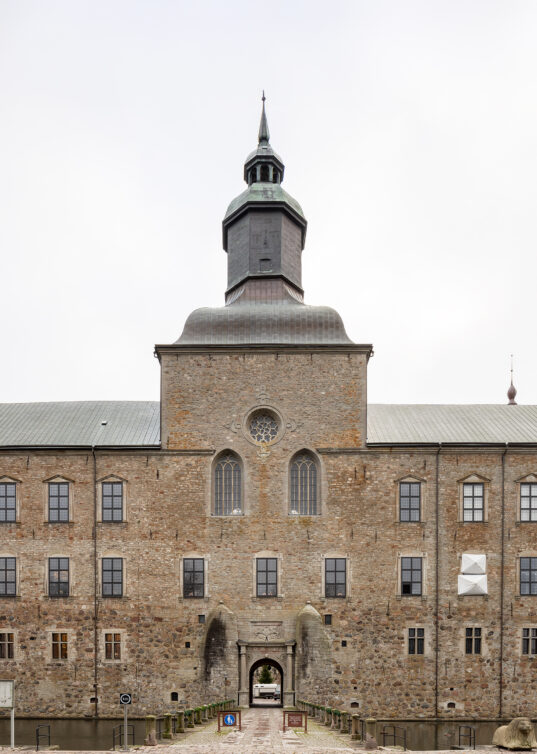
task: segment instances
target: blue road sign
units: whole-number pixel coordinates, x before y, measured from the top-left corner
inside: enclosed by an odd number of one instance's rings
[[[231,714],[227,714],[224,718],[224,724],[227,726],[234,726],[236,722],[236,720],[235,716]]]

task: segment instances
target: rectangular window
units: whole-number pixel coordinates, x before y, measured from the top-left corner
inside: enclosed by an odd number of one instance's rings
[[[415,483],[401,482],[399,486],[400,522],[420,522],[421,483]]]
[[[52,523],[69,521],[69,483],[65,482],[57,483],[50,482],[48,486],[49,493],[48,502],[48,521]]]
[[[60,633],[52,632],[52,659],[68,659],[68,642],[67,633]]]
[[[16,483],[0,483],[0,523],[7,522],[16,522]]]
[[[408,596],[418,596],[422,594],[422,557],[401,557],[401,595]]]
[[[477,628],[467,627],[465,633],[465,654],[481,654],[481,648],[482,632],[481,628]]]
[[[102,518],[103,522],[123,522],[123,482],[102,482]]]
[[[522,628],[522,655],[537,655],[537,628]]]
[[[200,558],[185,558],[183,561],[183,598],[204,598],[204,559]]]
[[[16,596],[16,558],[12,557],[0,557],[0,596]]]
[[[484,519],[484,483],[463,483],[463,522],[482,522]]]
[[[520,595],[537,595],[537,557],[524,557],[520,559]]]
[[[118,633],[105,633],[105,660],[121,660],[121,635]]]
[[[0,633],[0,659],[14,659],[14,633]]]
[[[69,596],[69,558],[49,558],[49,597],[65,597]]]
[[[325,558],[325,597],[329,598],[333,597],[342,598],[346,597],[346,558]]]
[[[277,596],[277,558],[258,558],[256,561],[256,597],[273,597]]]
[[[424,628],[408,628],[408,654],[415,655],[415,654],[422,655],[424,654]]]
[[[102,558],[102,597],[123,597],[123,558]]]
[[[520,521],[537,521],[537,484],[531,483],[525,483],[520,485]]]

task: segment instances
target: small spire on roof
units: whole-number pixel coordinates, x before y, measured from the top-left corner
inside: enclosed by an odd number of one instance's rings
[[[517,405],[515,399],[517,392],[516,388],[514,387],[513,380],[513,356],[511,353],[511,370],[510,368],[511,376],[511,381],[510,386],[507,392],[507,396],[509,400],[508,405]]]
[[[265,143],[267,144],[269,143],[270,135],[265,110],[265,102],[266,98],[263,89],[262,98],[262,112],[259,130],[258,139],[259,144]]]

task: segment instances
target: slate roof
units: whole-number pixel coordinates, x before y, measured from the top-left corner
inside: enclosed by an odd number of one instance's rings
[[[0,404],[0,447],[72,447],[92,445],[114,447],[159,447],[160,404],[155,401],[89,401],[83,402],[25,403]],[[453,443],[472,444],[503,443],[537,443],[537,406],[482,405],[411,405],[369,404],[368,409],[368,444],[404,444]]]

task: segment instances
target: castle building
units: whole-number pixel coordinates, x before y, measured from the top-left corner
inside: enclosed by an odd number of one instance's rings
[[[155,346],[161,367],[161,402],[101,402],[2,404],[0,410],[0,676],[16,680],[17,714],[29,716],[117,716],[119,691],[133,693],[133,714],[155,713],[226,697],[248,706],[257,669],[268,662],[280,675],[284,705],[302,698],[384,718],[482,718],[535,714],[537,646],[537,407],[515,405],[513,391],[507,405],[367,405],[367,367],[373,346],[351,342],[336,310],[304,304],[301,270],[307,223],[299,203],[283,189],[284,163],[271,147],[264,103],[257,147],[243,166],[247,189],[230,203],[223,222],[223,243],[229,265],[224,307],[194,310],[176,343]]]

